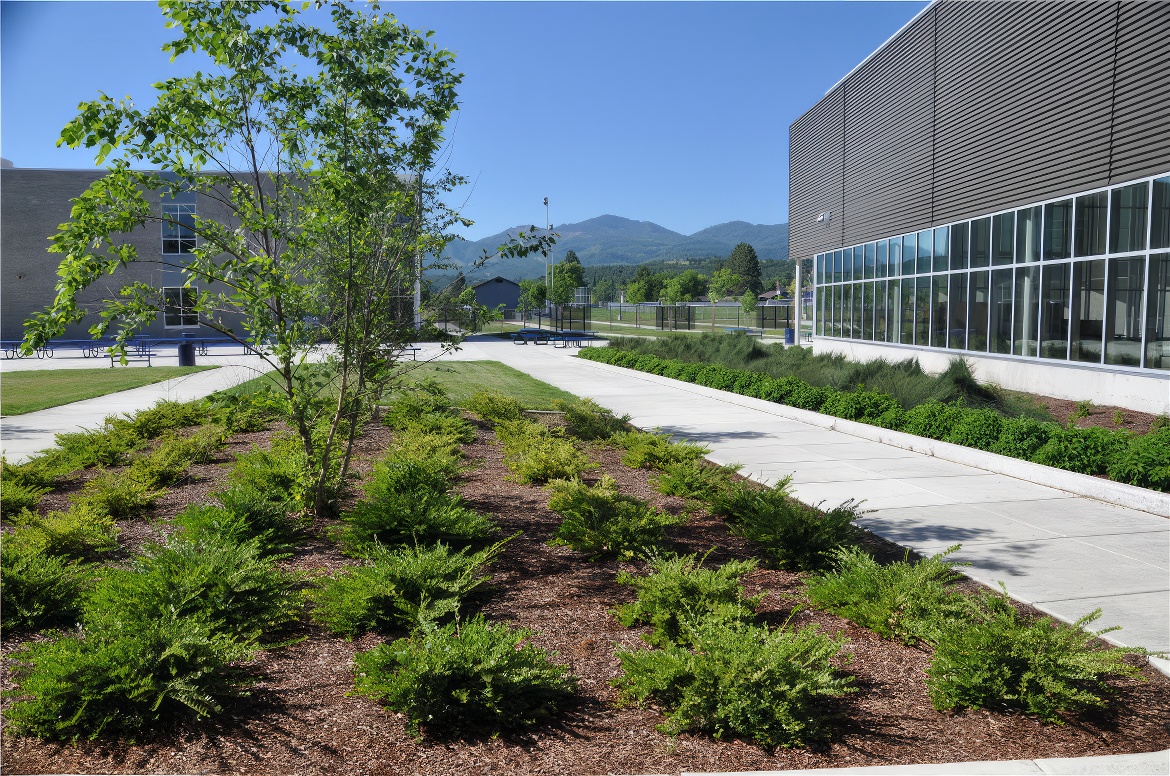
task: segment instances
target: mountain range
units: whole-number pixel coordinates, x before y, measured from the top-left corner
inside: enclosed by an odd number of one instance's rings
[[[746,242],[752,245],[760,259],[786,259],[788,255],[788,227],[786,223],[767,225],[736,221],[715,225],[689,235],[684,235],[648,221],[638,221],[612,215],[603,215],[577,223],[555,225],[553,230],[558,236],[551,260],[560,262],[569,250],[573,250],[585,266],[612,264],[640,264],[648,261],[727,256],[738,242]],[[476,241],[458,241],[450,244],[443,255],[461,267],[467,267],[487,249],[491,253],[512,234],[529,230],[529,226],[520,226]],[[497,274],[515,280],[543,275],[545,258],[538,255],[522,259],[494,259],[474,274],[478,277],[489,277]]]

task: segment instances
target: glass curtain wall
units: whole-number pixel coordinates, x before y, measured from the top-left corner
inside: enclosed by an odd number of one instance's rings
[[[1170,369],[1170,348],[1166,317],[1170,298],[1170,178],[1170,174],[1139,181],[826,252],[816,256],[817,306],[815,332],[825,336],[1015,357],[1052,359],[1131,368]]]

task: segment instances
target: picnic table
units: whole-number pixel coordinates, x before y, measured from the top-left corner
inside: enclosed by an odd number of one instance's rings
[[[748,336],[757,336],[762,337],[764,333],[762,329],[755,329],[748,327],[742,327],[735,326],[731,327],[723,327],[724,332],[729,334],[736,333],[742,333]]]
[[[548,344],[552,335],[550,332],[540,329],[533,329],[529,328],[519,330],[511,335],[514,344],[521,345],[525,345],[531,342],[536,345]]]
[[[563,331],[551,338],[555,347],[565,348],[568,347],[582,347],[595,340],[598,339],[596,331]]]

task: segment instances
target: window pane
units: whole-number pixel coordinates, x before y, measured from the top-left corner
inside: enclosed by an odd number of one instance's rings
[[[838,250],[833,253],[833,282],[838,283],[842,282],[843,276],[842,255],[842,251]]]
[[[162,212],[164,220],[161,222],[162,254],[189,254],[193,252],[196,246],[196,239],[194,230],[195,212],[195,204],[179,204],[170,203],[162,205]]]
[[[984,218],[971,221],[971,246],[970,267],[986,267],[990,265],[991,245],[991,218]]]
[[[915,273],[916,253],[916,236],[913,234],[903,236],[902,241],[903,248],[902,255],[902,264],[901,275],[912,275]]]
[[[899,334],[901,312],[899,291],[900,281],[896,279],[888,280],[886,311],[887,323],[885,341],[890,342],[898,342]]]
[[[1145,367],[1165,370],[1170,369],[1170,254],[1163,253],[1150,256],[1149,281],[1146,315],[1146,336]]]
[[[1070,311],[1070,276],[1071,272],[1069,264],[1045,265],[1042,276],[1041,301],[1041,339],[1039,357],[1044,358],[1067,359],[1067,354]]]
[[[1120,252],[1138,251],[1146,249],[1148,195],[1149,187],[1146,182],[1114,189],[1111,194],[1110,235],[1110,252]]]
[[[817,289],[817,298],[815,332],[817,336],[824,336],[824,325],[826,313],[826,288],[822,286]]]
[[[895,277],[900,274],[900,270],[902,246],[902,238],[896,237],[889,240],[889,267],[888,276]]]
[[[937,275],[933,277],[931,311],[931,343],[933,347],[945,348],[947,344],[948,306],[948,291],[949,277],[945,275]]]
[[[189,327],[198,326],[198,315],[194,308],[197,297],[197,289],[187,288],[163,288],[163,318],[165,327]]]
[[[1144,257],[1121,258],[1109,261],[1108,300],[1106,311],[1105,363],[1119,365],[1140,366],[1142,338],[1141,305],[1144,288],[1145,264]]]
[[[969,224],[965,222],[951,226],[950,251],[950,269],[964,269],[968,267],[969,245]]]
[[[841,285],[835,286],[833,320],[833,332],[832,336],[841,337],[843,329],[842,318],[843,302],[844,290],[845,286]]]
[[[875,276],[876,254],[876,243],[867,243],[864,247],[864,278],[872,280]]]
[[[888,241],[884,240],[877,243],[876,273],[875,277],[884,279],[887,275],[888,249],[889,248]]]
[[[1099,192],[1076,198],[1076,205],[1074,231],[1074,257],[1091,256],[1105,253],[1105,236],[1107,196],[1106,192]]]
[[[874,286],[874,326],[873,341],[880,342],[886,341],[886,306],[887,298],[886,281],[879,281]]]
[[[862,322],[863,318],[862,301],[863,296],[861,283],[854,283],[852,286],[852,320],[851,337],[854,339],[860,339],[863,333]]]
[[[923,276],[916,279],[914,327],[914,344],[921,346],[929,346],[930,310],[930,276]]]
[[[1073,263],[1073,276],[1070,345],[1070,360],[1099,363],[1102,359],[1102,342],[1105,299],[1105,260]]]
[[[1013,354],[1025,356],[1036,356],[1039,338],[1038,327],[1040,289],[1040,267],[1017,267],[1015,279],[1013,338]]]
[[[925,230],[917,233],[917,258],[915,271],[919,274],[931,272],[932,263],[933,243],[932,230]]]
[[[946,271],[948,268],[948,252],[949,230],[947,226],[934,229],[933,246],[933,271],[937,272]]]
[[[1066,200],[1059,202],[1044,205],[1043,247],[1043,260],[1065,259],[1071,256],[1071,247],[1070,238],[1072,218],[1072,200]]]
[[[1170,248],[1170,176],[1156,179],[1153,184],[1152,219],[1150,245],[1151,249],[1159,249]]]
[[[1041,232],[1041,222],[1043,209],[1039,206],[1017,210],[1016,227],[1016,263],[1023,263],[1037,262],[1040,258]]]
[[[823,254],[818,254],[815,258],[815,281],[817,285],[822,285],[825,283],[824,276],[824,258]]]
[[[967,318],[967,285],[968,277],[967,273],[958,272],[950,274],[949,305],[949,311],[947,325],[947,347],[961,350],[966,348]]]
[[[861,339],[873,341],[874,296],[874,287],[872,282],[863,283],[862,322],[862,328]]]
[[[1013,263],[1014,223],[1014,212],[995,216],[992,220],[992,265],[1004,265]]]
[[[986,351],[988,342],[989,292],[989,271],[970,272],[968,312],[968,342],[967,349],[974,351]]]
[[[863,246],[856,246],[852,248],[852,281],[859,281],[863,279],[864,275],[864,259]]]
[[[991,281],[989,351],[995,353],[1011,353],[1012,269],[992,270]]]
[[[915,311],[915,278],[908,278],[901,281],[901,313],[900,342],[904,344],[913,344],[914,317]]]

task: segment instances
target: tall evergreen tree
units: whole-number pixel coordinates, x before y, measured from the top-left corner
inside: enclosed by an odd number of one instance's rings
[[[757,294],[761,292],[763,288],[760,262],[755,250],[749,243],[741,242],[734,247],[728,259],[727,268],[734,274],[739,276],[745,280],[750,291]]]

